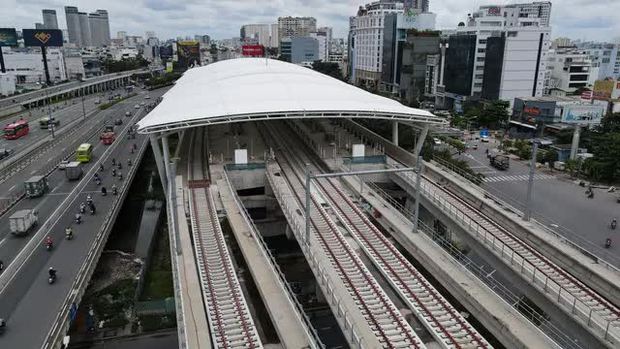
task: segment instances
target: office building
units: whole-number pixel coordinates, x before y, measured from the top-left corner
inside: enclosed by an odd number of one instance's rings
[[[616,79],[620,78],[620,45],[616,43],[585,42],[576,45],[576,49],[583,50],[592,62],[592,66],[598,69],[598,75],[597,79],[601,80],[608,78]]]
[[[319,59],[319,43],[315,38],[307,37],[294,37],[290,38],[285,38],[281,41],[280,48],[280,53],[283,59],[294,64],[310,63]]]
[[[80,33],[80,21],[78,12],[78,8],[73,6],[64,6],[67,25],[68,35],[68,39],[69,43],[72,43],[78,46],[81,46],[82,39]]]
[[[460,112],[462,103],[468,100],[489,99],[502,99],[512,103],[515,97],[542,96],[544,91],[547,60],[546,56],[550,46],[550,36],[551,28],[547,25],[550,14],[550,2],[499,6],[483,6],[467,18],[466,23],[462,22],[447,40],[444,77],[445,89],[439,89],[438,99],[448,102],[443,106]]]
[[[92,38],[90,20],[87,13],[83,12],[78,12],[79,21],[80,23],[80,27],[81,47],[85,47],[96,46]]]
[[[16,84],[26,86],[30,85],[34,86],[38,83],[45,83],[46,79],[44,67],[41,55],[40,49],[23,49],[4,51],[4,59],[7,72],[15,75]],[[47,48],[47,63],[51,81],[55,83],[67,80],[65,67],[64,56],[61,50],[57,48]]]
[[[321,27],[317,29],[318,34],[319,33],[324,33],[326,37],[328,43],[332,43],[331,42],[333,39],[333,31],[332,27]]]
[[[371,3],[359,8],[356,16],[350,18],[349,40],[351,64],[349,78],[351,82],[364,85],[370,89],[378,88],[378,84],[381,79],[384,37],[383,37],[385,17],[391,13],[403,13],[403,5],[402,1],[382,0]]]
[[[480,6],[479,11],[473,15],[481,14],[488,17],[495,16],[504,17],[505,22],[504,26],[512,27],[516,26],[520,26],[519,23],[527,23],[529,19],[534,19],[538,26],[545,27],[549,27],[550,25],[551,10],[552,4],[549,0],[542,2],[538,2],[504,5],[492,5]]]
[[[390,90],[406,101],[410,105],[414,104],[417,105],[424,99],[427,89],[427,84],[435,83],[437,71],[437,64],[431,64],[430,60],[435,59],[439,53],[439,48],[440,36],[439,32],[418,31],[413,29],[407,31],[406,37],[402,45],[402,55],[396,60],[399,64],[397,65],[393,75],[387,78],[394,77],[394,84],[395,88]]]
[[[106,46],[110,46],[110,31],[108,15],[107,11],[99,9],[94,13],[88,14],[88,17],[90,25],[90,30],[92,45],[97,47]]]
[[[45,29],[58,29],[58,23],[57,18],[56,11],[51,9],[43,9],[42,11],[43,23]]]
[[[317,31],[316,23],[316,19],[312,17],[278,17],[278,37],[280,42],[282,38],[291,37],[303,37],[308,36],[309,33]]]
[[[550,50],[548,54],[547,64],[546,89],[549,94],[555,94],[564,95],[575,91],[580,88],[587,87],[592,87],[598,78],[599,67],[594,64],[585,50],[571,49],[558,49],[556,50]]]
[[[276,23],[270,25],[270,38],[269,45],[267,45],[271,48],[278,48],[279,46],[279,35],[278,24]]]
[[[268,46],[270,43],[270,24],[250,24],[248,25],[243,25],[240,30],[240,35],[242,40],[247,41],[252,41],[257,44],[264,46]]]
[[[318,60],[320,60],[324,62],[327,62],[329,53],[329,48],[327,38],[327,36],[325,32],[314,32],[316,33],[311,33],[310,32],[309,37],[314,38],[318,43]]]

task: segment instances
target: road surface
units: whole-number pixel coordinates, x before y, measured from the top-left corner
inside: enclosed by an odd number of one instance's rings
[[[82,178],[89,183],[74,196],[68,195],[76,186],[78,182],[69,182],[63,178],[63,171],[55,171],[50,178],[53,192],[39,199],[21,201],[20,205],[38,207],[40,211],[40,234],[32,233],[27,238],[14,238],[3,231],[0,237],[4,241],[0,247],[0,255],[5,261],[5,265],[11,263],[18,253],[30,254],[26,261],[6,287],[0,290],[0,316],[7,318],[7,331],[0,338],[0,348],[39,348],[50,330],[79,270],[95,239],[95,234],[103,225],[105,216],[112,206],[117,197],[111,195],[111,190],[106,197],[101,196],[99,188],[92,179],[92,173]],[[85,173],[98,167],[100,162],[105,163],[105,170],[101,175],[104,185],[109,189],[113,183],[120,184],[119,180],[111,176],[111,158],[123,159],[123,173],[127,173],[126,159],[130,157],[130,148],[134,142],[141,144],[145,136],[139,136],[134,140],[127,141],[126,137],[119,137],[113,146],[105,146],[98,142],[95,147],[93,160],[85,168]],[[85,201],[87,194],[92,195],[97,209],[96,215],[85,214],[81,225],[74,224],[74,215],[78,211],[79,203]],[[47,284],[47,270],[51,266],[58,270],[58,281],[52,285]],[[42,243],[43,237],[48,233],[53,237],[55,244],[53,251],[46,251]],[[136,101],[129,100],[121,103],[113,108],[123,112],[132,108]],[[68,225],[73,227],[75,238],[71,240],[64,240],[64,230]],[[132,122],[127,122],[122,125],[124,131],[143,116],[144,112],[140,110],[138,115],[132,117]],[[29,239],[37,238],[37,244],[32,251],[26,251],[24,247]],[[160,90],[149,93],[154,97],[160,96],[166,90]],[[67,199],[67,206],[60,204]]]
[[[588,200],[584,194],[585,188],[581,187],[571,180],[563,173],[537,169],[535,173],[531,207],[533,216],[548,228],[560,233],[589,251],[620,268],[620,229],[613,231],[608,227],[612,218],[620,219],[620,204],[616,203],[615,196],[603,190],[595,190],[595,197]],[[461,156],[467,160],[476,172],[483,173],[486,177],[482,187],[490,193],[501,198],[505,202],[522,211],[525,206],[529,173],[529,167],[526,161],[510,159],[510,169],[504,171],[498,170],[490,166],[485,151],[497,147],[499,143],[492,139],[491,143],[484,143],[470,140],[470,144],[478,144],[478,150],[470,149]],[[605,249],[603,245],[607,237],[611,237],[615,242],[610,249]]]

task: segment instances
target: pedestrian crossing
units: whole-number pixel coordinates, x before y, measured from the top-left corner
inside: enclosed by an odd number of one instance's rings
[[[525,181],[529,181],[529,177],[528,173],[523,175],[507,175],[493,176],[485,177],[483,181],[488,183],[495,182],[508,182]],[[553,179],[556,177],[552,175],[542,174],[534,174],[534,180],[546,180]]]

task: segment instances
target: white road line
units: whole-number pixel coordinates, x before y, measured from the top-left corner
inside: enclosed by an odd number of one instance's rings
[[[1,240],[0,243],[0,247],[5,243],[8,237],[7,235],[6,237]]]
[[[30,172],[30,175],[34,175],[37,171],[38,170],[34,170]]]
[[[13,190],[16,186],[17,185],[15,185],[11,186],[8,190],[9,192]]]

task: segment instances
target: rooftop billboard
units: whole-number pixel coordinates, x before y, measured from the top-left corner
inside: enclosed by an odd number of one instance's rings
[[[62,31],[58,29],[23,29],[22,33],[23,33],[24,42],[25,46],[35,46],[39,47],[44,46],[53,46],[58,47],[63,46],[63,40]]]
[[[0,46],[17,46],[17,34],[15,29],[13,28],[0,28]]]
[[[196,66],[199,66],[201,61],[200,56],[200,49],[199,42],[195,41],[177,41],[177,47],[178,65],[182,68],[188,68]]]

